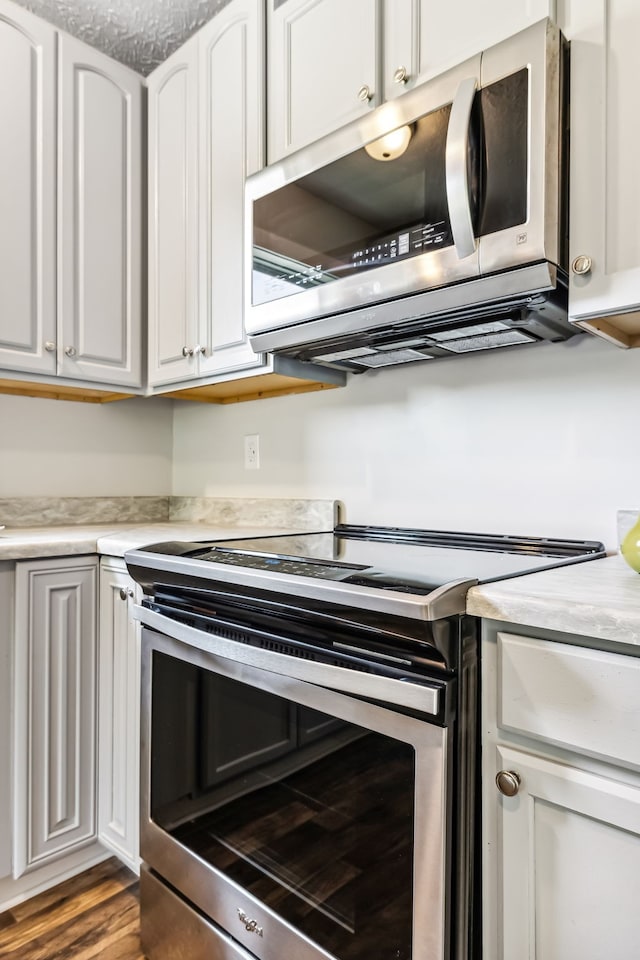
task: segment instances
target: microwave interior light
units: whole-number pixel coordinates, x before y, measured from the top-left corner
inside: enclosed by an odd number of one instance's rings
[[[404,154],[408,146],[412,136],[412,129],[410,125],[404,125],[365,145],[366,152],[374,159],[381,161],[388,161],[396,159]]]

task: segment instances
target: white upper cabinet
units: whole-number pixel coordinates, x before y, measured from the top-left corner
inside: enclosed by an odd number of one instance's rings
[[[432,0],[384,0],[383,90],[385,99],[390,99],[518,32],[541,19],[554,16],[555,0],[489,0],[481,3],[476,0],[453,0],[447,3],[437,3]]]
[[[264,17],[262,5],[252,0],[236,0],[221,11],[199,34],[199,114],[200,308],[199,375],[204,376],[240,368],[245,369],[263,364],[263,356],[254,354],[244,331],[243,277],[244,235],[244,179],[264,167]]]
[[[63,379],[136,388],[141,386],[141,343],[142,78],[104,55],[66,35],[7,0],[0,0],[0,128],[3,134],[0,155],[0,371],[40,375],[45,382]]]
[[[640,346],[640,230],[638,224],[640,205],[640,125],[638,121],[638,82],[637,59],[640,42],[640,4],[635,0],[565,0],[560,15],[562,28],[571,42],[571,209],[570,243],[572,265],[569,306],[571,319],[593,332],[622,346]]]
[[[264,357],[254,354],[245,335],[243,310],[244,178],[263,166],[264,146],[263,74],[264,70],[264,15],[260,0],[235,0],[149,76],[149,384],[184,382],[264,366]]]
[[[0,0],[0,308],[0,368],[54,375],[56,371],[55,238],[55,97],[56,33],[50,26],[17,6]]]
[[[378,51],[381,31],[380,4],[376,0],[278,0],[268,0],[268,159],[271,163],[366,113],[383,101],[378,84]]]
[[[61,328],[60,373],[69,378],[134,386],[141,385],[141,241],[142,195],[141,191],[142,89],[140,76],[77,40],[62,34],[59,40],[59,239],[58,284]]]
[[[483,4],[473,0],[457,0],[444,4],[429,0],[350,0],[349,5],[336,0],[268,0],[268,115],[269,119],[268,162],[273,162],[335,130],[387,100],[440,73],[543,18],[555,14],[555,0],[489,0]]]
[[[150,384],[189,378],[192,374],[197,333],[197,244],[198,240],[197,171],[197,57],[198,45],[196,37],[183,46],[148,77],[148,145],[149,155],[148,188],[149,219],[148,240],[149,295],[148,300],[148,372]]]

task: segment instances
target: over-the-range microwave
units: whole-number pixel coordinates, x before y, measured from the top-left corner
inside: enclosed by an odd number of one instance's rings
[[[357,371],[508,346],[567,339],[578,331],[567,321],[567,67],[568,47],[558,29],[546,19],[438,77],[373,110],[370,114],[255,174],[247,180],[245,325],[254,348]]]

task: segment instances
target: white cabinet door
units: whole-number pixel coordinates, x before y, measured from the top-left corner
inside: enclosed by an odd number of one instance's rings
[[[198,127],[197,101],[198,97],[197,38],[192,38],[148,77],[149,224],[148,230],[149,282],[148,308],[149,324],[148,338],[149,348],[148,376],[150,385],[189,379],[196,370],[195,348],[197,344],[198,218],[197,173]]]
[[[498,900],[501,904],[498,935],[499,951],[496,960],[603,960],[629,960],[637,955],[640,931],[640,784],[635,786],[514,749],[497,746],[496,770],[516,771],[522,781],[516,797],[494,797],[498,810],[497,848],[499,861]]]
[[[14,721],[14,877],[92,841],[95,837],[95,707],[97,558],[79,557],[20,562],[16,566]]]
[[[383,100],[378,86],[378,47],[380,40],[380,5],[376,0],[287,0],[268,0],[268,162],[272,163],[366,113]]]
[[[100,840],[135,871],[139,871],[139,760],[140,676],[140,625],[131,617],[131,607],[139,596],[139,588],[129,576],[123,560],[105,558],[100,563],[100,600],[98,722],[98,835]]]
[[[56,32],[52,27],[13,4],[0,0],[0,368],[52,375],[56,373],[55,232],[55,162]]]
[[[570,318],[579,322],[595,318],[612,318],[615,338],[624,345],[640,345],[640,230],[637,223],[640,206],[640,125],[638,121],[638,79],[637,58],[640,45],[640,6],[636,0],[565,0],[562,26],[571,43],[571,197],[570,256],[591,258],[591,272],[570,276]],[[590,328],[606,337],[609,331],[606,320],[592,324]]]
[[[546,17],[555,17],[555,0],[486,0],[480,4],[477,0],[451,0],[447,3],[436,3],[432,0],[384,0],[384,46],[383,91],[385,99],[389,99],[440,73]]]
[[[13,701],[12,688],[13,664],[12,648],[14,593],[14,578],[13,563],[0,563],[0,762],[0,849],[0,879],[10,876],[12,865],[12,800],[11,796],[12,776],[12,755],[10,731],[12,726],[12,705]]]
[[[199,180],[200,246],[200,338],[199,377],[262,365],[263,357],[254,353],[244,331],[243,274],[244,252],[244,179],[264,166],[264,9],[261,0],[235,0],[226,7],[199,33],[200,153]]]
[[[132,386],[141,385],[141,271],[142,77],[78,41],[61,33],[59,40],[59,286],[60,372],[64,377]]]

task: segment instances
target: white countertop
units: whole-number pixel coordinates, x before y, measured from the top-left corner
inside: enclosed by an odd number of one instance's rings
[[[467,612],[475,616],[571,633],[619,643],[640,645],[640,575],[634,572],[619,555],[570,565],[471,588],[467,598]]]
[[[157,543],[166,540],[208,540],[235,539],[245,537],[285,534],[299,532],[297,528],[217,525],[204,523],[164,522],[143,525],[129,524],[107,524],[18,528],[6,528],[0,531],[0,561],[11,561],[42,557],[89,554],[97,553],[110,556],[122,557],[126,550],[152,543]]]

